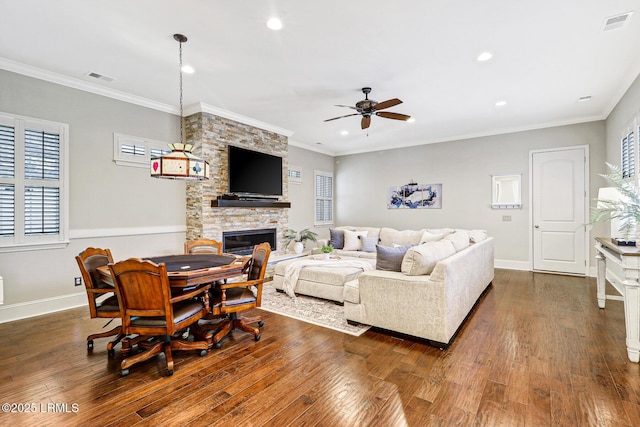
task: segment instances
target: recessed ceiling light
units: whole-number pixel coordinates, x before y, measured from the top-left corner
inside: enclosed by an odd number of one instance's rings
[[[344,130],[339,133],[344,136],[345,136],[349,134],[349,132],[345,130]]]
[[[282,29],[283,27],[282,21],[279,18],[275,17],[271,17],[267,22],[267,27],[272,30],[276,31]]]
[[[490,52],[486,51],[482,53],[477,57],[477,61],[482,62],[483,62],[487,61],[491,59],[493,55]]]
[[[590,96],[582,96],[578,98],[578,102],[586,102],[591,100],[593,98]]]
[[[507,101],[503,100],[499,100],[501,101],[497,101],[495,104],[496,107],[502,107],[507,105]]]
[[[193,67],[189,65],[183,65],[182,67],[182,71],[185,73],[189,74],[193,74],[195,71]]]

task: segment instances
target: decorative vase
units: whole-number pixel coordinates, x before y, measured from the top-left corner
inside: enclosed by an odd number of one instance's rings
[[[304,248],[304,244],[301,242],[296,242],[293,248],[295,253],[298,254],[302,253],[302,252]]]
[[[330,255],[332,254],[329,253],[324,253],[323,255],[325,256],[323,257],[325,260],[329,260],[330,259]]]

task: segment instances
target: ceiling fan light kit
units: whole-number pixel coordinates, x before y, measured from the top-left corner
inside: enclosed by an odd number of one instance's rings
[[[363,87],[362,91],[365,95],[365,99],[360,101],[355,104],[356,107],[344,105],[335,105],[341,107],[350,108],[355,110],[358,112],[325,120],[325,122],[352,116],[362,116],[361,123],[361,129],[366,129],[370,126],[371,118],[373,115],[385,118],[405,121],[409,120],[411,116],[399,113],[383,111],[378,111],[385,109],[401,104],[401,100],[397,98],[390,99],[382,102],[378,102],[368,98],[368,94],[373,90],[369,87]]]

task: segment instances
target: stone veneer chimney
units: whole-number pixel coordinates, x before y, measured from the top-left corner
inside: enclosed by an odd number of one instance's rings
[[[229,144],[282,157],[283,161],[283,195],[280,201],[288,201],[288,137],[286,136],[208,113],[197,113],[184,118],[186,142],[194,146],[193,152],[208,162],[210,166],[210,177],[209,181],[187,182],[187,226],[186,239],[209,238],[222,241],[222,231],[238,231],[256,229],[277,228],[277,252],[284,251],[284,233],[288,228],[288,208],[265,208],[211,207],[211,201],[216,200],[218,196],[228,193],[228,159],[227,148]]]

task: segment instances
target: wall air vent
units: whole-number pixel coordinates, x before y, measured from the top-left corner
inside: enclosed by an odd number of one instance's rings
[[[628,12],[626,13],[606,18],[603,27],[603,31],[607,31],[616,29],[621,28],[627,23],[633,12]]]
[[[85,74],[85,75],[90,77],[108,82],[113,82],[115,79],[111,77],[94,72],[89,72]]]

